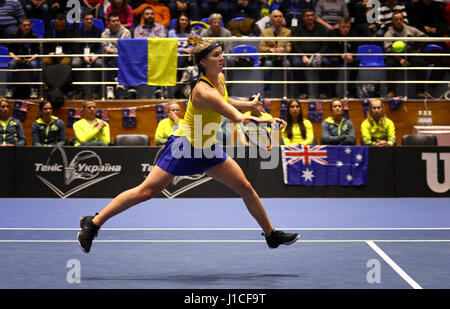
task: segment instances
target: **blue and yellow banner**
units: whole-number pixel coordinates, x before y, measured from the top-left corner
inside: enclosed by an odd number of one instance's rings
[[[175,38],[141,38],[137,39],[118,39],[118,81],[120,85],[127,86],[149,85],[158,86],[176,86],[177,56],[177,46],[178,40]]]

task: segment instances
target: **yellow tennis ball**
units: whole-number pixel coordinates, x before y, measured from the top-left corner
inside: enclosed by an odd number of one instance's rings
[[[400,53],[404,51],[405,49],[405,43],[402,41],[397,41],[392,44],[392,50],[395,52]]]

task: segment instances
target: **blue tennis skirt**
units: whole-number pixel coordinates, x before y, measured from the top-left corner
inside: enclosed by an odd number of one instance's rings
[[[165,171],[173,175],[180,176],[199,174],[203,173],[212,167],[225,161],[228,156],[219,145],[215,144],[208,148],[194,148],[185,136],[170,136],[167,141],[164,148],[157,161],[156,165]]]

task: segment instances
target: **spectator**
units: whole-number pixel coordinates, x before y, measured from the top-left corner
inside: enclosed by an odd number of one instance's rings
[[[42,101],[39,105],[39,114],[36,120],[32,125],[32,145],[35,146],[47,147],[64,146],[67,142],[67,138],[66,134],[64,121],[53,115],[52,114],[52,103],[49,101]]]
[[[199,0],[203,3],[200,4],[200,18],[206,18],[210,16],[215,13],[219,14],[223,17],[224,23],[228,22],[230,18],[229,11],[229,2],[231,1],[225,0]]]
[[[67,26],[66,15],[62,12],[57,13],[54,21],[47,30],[44,35],[44,38],[49,38],[53,39],[60,38],[70,38],[72,37],[68,27]],[[49,43],[43,44],[44,54],[53,55],[59,55],[70,54],[72,53],[73,45],[72,43],[68,43],[58,42],[53,43],[47,42]],[[44,57],[42,61],[43,66],[46,66],[56,64],[62,64],[71,65],[71,57]]]
[[[50,10],[50,15],[52,19],[54,19],[58,13],[65,13],[67,9],[67,4],[68,0],[53,0],[51,1]]]
[[[295,27],[301,25],[303,21],[302,16],[306,9],[314,9],[313,4],[312,6],[312,1],[304,0],[284,0],[281,4],[279,9],[283,14],[286,20],[286,27],[290,28]]]
[[[154,14],[154,22],[157,23],[162,24],[165,28],[169,27],[171,19],[170,11],[168,7],[163,4],[159,3],[159,0],[147,0],[147,2],[143,3],[133,10],[133,16],[139,20],[139,25],[142,25],[144,22],[144,10],[148,7],[152,7]]]
[[[178,123],[180,119],[180,107],[178,103],[170,103],[168,106],[168,117],[159,121],[155,134],[155,144],[158,146],[164,146],[168,139],[172,134],[178,127]]]
[[[120,22],[121,25],[130,29],[133,27],[133,15],[131,6],[129,5],[127,0],[111,0],[110,5],[107,7],[106,12],[106,26],[109,26],[108,16],[113,13],[119,16]]]
[[[19,21],[26,17],[24,10],[20,1],[12,0],[0,0],[0,38],[8,38],[13,36],[17,33]]]
[[[402,11],[395,11],[392,17],[393,28],[386,32],[385,37],[425,37],[426,35],[416,28],[404,24],[404,19]],[[413,66],[414,67],[423,67],[426,65],[423,57],[417,56],[412,56],[408,58],[403,56],[389,56],[386,62],[388,67],[396,67],[400,66],[405,67]],[[419,53],[423,49],[424,45],[423,43],[416,43],[409,41],[405,43],[397,41],[404,46],[404,50],[398,50],[393,48],[393,41],[384,41],[385,52],[390,53],[396,52]],[[416,83],[416,96],[419,98],[424,98],[428,97],[424,93],[424,83]],[[426,80],[426,71],[422,70],[416,70],[416,80]],[[388,83],[388,92],[387,96],[391,97],[395,96],[395,84]],[[387,70],[387,75],[388,81],[396,80],[396,72],[392,70]]]
[[[345,17],[349,17],[349,13],[346,4],[344,0],[319,0],[315,8],[316,21],[330,31],[337,29],[340,18]]]
[[[23,127],[20,121],[10,116],[10,104],[5,98],[1,98],[0,101],[0,146],[24,146],[26,143],[26,138]]]
[[[408,20],[408,16],[406,8],[404,4],[400,3],[396,0],[386,0],[384,4],[381,6],[380,11],[380,36],[384,35],[386,31],[392,28],[392,16],[395,11],[400,11],[403,13],[404,19],[405,24],[409,24]]]
[[[411,25],[415,27],[424,33],[428,36],[435,37],[439,37],[443,36],[444,32],[444,11],[440,3],[432,0],[420,0],[411,5]]]
[[[103,68],[103,59],[95,54],[102,54],[102,47],[101,43],[77,43],[74,48],[76,54],[84,54],[84,57],[76,57],[72,58],[72,67],[75,68]],[[101,38],[102,30],[93,25],[94,15],[92,11],[87,11],[82,14],[83,26],[80,28],[75,30],[75,37],[80,38]],[[101,80],[100,75],[101,73],[90,71],[83,71],[81,72],[75,72],[74,77],[75,81],[88,81]],[[99,97],[97,86],[83,85],[78,95],[82,98],[82,92],[84,92],[84,98],[88,98],[92,97],[97,98]],[[73,23],[74,27],[77,27],[77,24]]]
[[[328,56],[328,62],[331,67],[349,67],[354,68],[359,67],[359,58],[352,55],[357,53],[358,43],[351,41],[343,42],[345,41],[334,41],[329,44],[329,49],[331,53],[341,53],[341,56]],[[351,17],[342,17],[339,23],[339,27],[331,32],[331,37],[352,37],[356,36],[351,29]],[[346,70],[346,80],[351,81],[355,81],[359,70]],[[347,84],[350,96],[356,97],[356,84]],[[337,70],[332,70],[327,74],[330,76],[330,80],[337,80]],[[336,84],[336,94],[339,96],[346,96],[346,93],[339,93],[338,89],[342,89],[344,87],[340,84]],[[334,96],[333,92],[330,96]],[[344,48],[344,43],[347,46]]]
[[[348,119],[344,117],[344,109],[342,101],[338,99],[334,99],[330,104],[330,108],[332,115],[324,120],[321,125],[322,129],[322,133],[321,144],[326,145],[355,145],[356,141],[355,136],[355,131],[353,123]]]
[[[102,20],[104,20],[104,9],[103,4],[104,0],[83,0],[84,8],[84,12],[89,11],[93,12],[93,16]]]
[[[291,100],[288,104],[288,110],[286,122],[286,126],[281,130],[282,136],[282,145],[290,145],[294,146],[299,145],[312,145],[314,142],[314,136],[312,123],[307,119],[303,118],[301,103],[297,100]]]
[[[367,117],[362,123],[361,126],[362,144],[372,146],[391,146],[395,145],[396,141],[395,130],[395,126],[393,122],[386,115],[384,105],[380,99],[372,99],[370,102]]]
[[[73,124],[73,130],[76,138],[75,142],[75,146],[106,146],[110,144],[110,128],[108,123],[100,119],[96,118],[96,101],[88,99],[83,102],[83,110],[84,118],[77,121]]]
[[[10,58],[8,65],[8,69],[12,70],[19,69],[38,69],[40,66],[37,58],[40,53],[38,43],[10,43],[8,46]],[[11,38],[30,39],[30,40],[39,38],[31,29],[31,21],[27,18],[23,18],[19,24],[19,31]],[[31,89],[30,99],[37,99],[39,95],[38,86],[32,85]],[[31,82],[39,82],[39,72],[35,71],[31,72]],[[16,89],[13,85],[9,85],[6,96],[9,97],[13,97]],[[17,72],[8,72],[8,80],[11,82],[17,80]]]
[[[282,12],[278,10],[274,10],[271,15],[271,21],[272,25],[261,32],[261,37],[291,37],[291,30],[281,25],[284,21]],[[261,41],[259,48],[259,53],[287,53],[291,52],[291,43],[288,41]],[[288,60],[283,56],[277,55],[275,56],[262,56],[260,60],[262,66],[273,67],[290,66],[289,60]],[[270,97],[272,93],[271,85],[266,83],[264,86],[264,93],[265,97]],[[272,73],[271,70],[264,70],[264,78],[266,81],[271,80]]]
[[[259,14],[258,5],[254,2],[256,1],[246,0],[236,0],[235,2],[231,2],[229,5],[229,14],[231,18],[241,17],[250,18],[257,20],[259,19]]]
[[[143,24],[135,28],[134,33],[134,38],[141,38],[148,37],[152,38],[159,37],[167,37],[167,31],[163,25],[155,21],[154,9],[150,6],[145,8],[142,14],[143,20]]]
[[[170,38],[187,38],[189,34],[196,34],[191,28],[189,19],[186,13],[182,12],[178,17],[175,26],[175,28],[170,30],[168,36]],[[177,68],[185,68],[188,66],[193,66],[192,61],[189,60],[189,55],[192,55],[193,51],[193,47],[188,45],[187,40],[178,40],[178,53]],[[177,70],[177,80],[180,81],[184,72],[183,70]],[[182,97],[182,94],[180,93],[182,86],[178,86],[175,93],[176,97]]]
[[[45,25],[48,25],[50,22],[50,13],[49,2],[46,0],[26,0],[24,5],[24,9],[25,13],[28,18],[37,18],[42,19]]]
[[[210,27],[206,29],[201,32],[200,36],[205,37],[230,37],[232,36],[230,31],[222,26],[223,19],[221,15],[217,13],[213,13],[209,18],[209,21]],[[232,46],[231,41],[226,41],[228,42],[224,42],[223,52],[226,53],[230,53],[232,50]]]
[[[352,27],[356,36],[369,37],[376,36],[380,26],[377,22],[369,21],[369,18],[373,18],[374,14],[373,7],[368,5],[368,0],[351,0],[348,5],[349,14],[353,20]],[[380,42],[375,42],[372,44],[379,44],[382,48],[382,44]]]
[[[199,20],[199,10],[197,0],[171,0],[168,6],[170,11],[171,17],[172,19],[177,17],[180,13],[184,13],[192,20]]]
[[[298,41],[292,43],[292,53],[310,54],[314,55],[294,56],[292,58],[292,65],[295,67],[305,67],[312,68],[322,66],[329,66],[328,59],[320,55],[323,54],[327,51],[328,47],[327,42],[313,41]],[[314,81],[326,78],[318,70],[313,69],[309,70],[298,70],[294,71],[294,80],[306,80],[310,82],[308,86],[302,85],[299,88],[300,98],[305,99],[309,96],[312,97],[317,97],[320,89],[320,98],[326,98],[327,87],[324,84],[321,88],[317,83],[315,85]],[[326,29],[321,25],[315,21],[315,12],[311,9],[306,9],[303,14],[303,22],[301,25],[292,28],[292,37],[324,37],[328,36]]]
[[[120,39],[131,38],[131,32],[125,27],[121,25],[120,18],[116,13],[110,13],[107,18],[108,22],[108,26],[102,34],[100,38],[115,38]],[[103,50],[105,54],[118,54],[117,41],[103,43]],[[106,67],[111,68],[118,68],[118,57],[107,57],[105,60]],[[117,81],[118,71],[105,71],[106,81],[110,82]],[[115,99],[114,86],[107,86],[107,93],[106,95],[107,99]]]

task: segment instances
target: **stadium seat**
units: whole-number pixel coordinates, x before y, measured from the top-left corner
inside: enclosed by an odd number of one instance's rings
[[[172,18],[169,26],[169,30],[174,29],[176,24],[177,18],[174,18],[173,20]]]
[[[43,20],[34,18],[30,18],[30,20],[32,24],[32,31],[37,34],[39,38],[43,38],[45,33],[45,28]]]
[[[430,44],[426,45],[426,46],[423,51],[425,52],[436,51],[441,51],[444,49],[441,46],[433,44]]]
[[[252,53],[258,53],[258,49],[254,46],[250,45],[247,45],[243,44],[245,45],[239,45],[234,47],[232,51],[233,54]],[[259,57],[256,55],[251,55],[247,57],[254,59],[254,67],[259,66]]]
[[[360,67],[384,67],[386,66],[382,55],[370,56],[372,55],[357,55],[360,60]],[[368,44],[370,45],[360,45],[357,51],[358,54],[382,54],[383,52],[382,48],[380,46],[376,45],[372,45]]]
[[[5,46],[0,46],[0,55],[3,56],[9,56],[7,57],[0,57],[0,68],[4,69],[8,68],[9,59],[10,59],[9,55],[9,51],[7,47]]]
[[[150,144],[150,137],[144,134],[120,134],[116,136],[115,141],[115,145],[118,146],[149,146]]]
[[[402,145],[406,146],[410,145],[419,146],[436,146],[437,144],[437,139],[435,135],[427,134],[407,134],[402,136]]]

